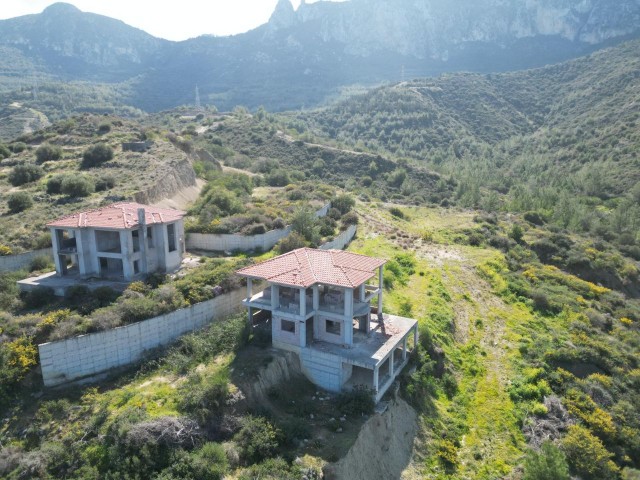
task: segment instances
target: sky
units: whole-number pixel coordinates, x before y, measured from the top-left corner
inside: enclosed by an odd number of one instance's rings
[[[220,36],[241,33],[266,23],[274,10],[278,0],[152,0],[64,0],[83,11],[97,13],[121,20],[130,25],[141,29],[155,36],[171,40],[183,40],[205,34],[211,34]],[[39,13],[50,4],[56,3],[56,0],[0,0],[0,19],[35,13]],[[295,9],[299,6],[301,0],[290,0]],[[307,0],[308,4],[319,0]]]

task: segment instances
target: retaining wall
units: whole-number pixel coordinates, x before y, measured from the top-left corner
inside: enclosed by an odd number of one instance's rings
[[[41,256],[46,256],[53,261],[53,252],[52,248],[45,248],[20,254],[4,256],[0,256],[0,272],[13,271],[28,267],[35,258]]]
[[[147,320],[105,331],[84,335],[61,341],[47,343],[39,345],[40,361],[44,385],[48,387],[56,386],[75,380],[107,372],[111,369],[131,364],[143,358],[146,352],[154,348],[168,344],[183,334],[199,329],[216,320],[223,318],[240,309],[245,295],[245,289],[239,289],[232,292],[198,304]]]
[[[263,251],[267,251],[274,247],[281,239],[287,237],[291,232],[291,226],[282,229],[269,231],[263,234],[248,236],[236,234],[212,234],[188,233],[186,237],[186,248],[193,250],[216,251],[251,251],[259,248]],[[315,212],[316,217],[322,217],[326,215],[331,207],[331,202],[327,204]]]
[[[357,231],[357,225],[351,225],[348,229],[344,231],[340,234],[333,240],[322,245],[318,248],[325,250],[334,249],[342,250],[351,242],[355,235]]]

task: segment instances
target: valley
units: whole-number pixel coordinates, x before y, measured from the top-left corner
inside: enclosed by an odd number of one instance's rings
[[[10,479],[323,479],[634,480],[640,475],[640,42],[636,39],[637,2],[625,2],[626,18],[611,14],[609,2],[584,2],[552,17],[575,35],[541,39],[531,32],[550,27],[523,9],[515,17],[503,60],[507,65],[525,38],[532,58],[521,60],[534,69],[445,74],[411,80],[385,77],[365,59],[377,31],[335,28],[336,17],[347,26],[364,1],[304,4],[296,11],[282,0],[268,24],[235,38],[198,38],[177,44],[152,37],[116,21],[57,4],[39,15],[0,22],[0,49],[8,53],[0,66],[0,260],[52,247],[47,223],[64,215],[129,201],[184,210],[185,256],[179,271],[150,274],[120,288],[75,286],[59,298],[45,288],[20,293],[16,281],[55,269],[47,253],[0,272],[0,477]],[[383,271],[384,313],[417,320],[418,336],[403,370],[377,406],[367,388],[332,394],[309,382],[298,356],[275,347],[266,309],[248,319],[240,301],[248,282],[235,271],[303,247],[320,248],[349,234],[346,251],[387,260]],[[44,388],[38,345],[110,332],[219,300],[235,299],[238,311],[104,373],[56,388]],[[102,64],[74,43],[73,55],[53,57],[42,49],[38,62],[6,40],[30,33],[48,16],[82,27],[110,28],[119,33],[118,54],[105,50]],[[181,74],[195,60],[219,72],[260,40],[272,59],[250,67],[247,84],[211,76],[211,84],[199,83],[206,106],[190,107],[194,78]],[[442,3],[398,1],[394,12],[374,0],[368,26],[384,18],[412,30],[407,10],[421,22],[453,15]],[[400,36],[387,39],[391,51],[380,55],[385,69],[411,59],[425,69],[425,50],[442,61],[444,43],[423,37],[413,52]],[[466,66],[477,45],[449,24],[451,35],[462,35],[451,64]],[[363,79],[394,82],[371,88],[361,86],[320,106],[328,94]],[[306,75],[288,75],[308,62],[309,55],[324,74],[301,86]],[[334,50],[332,61],[314,50],[317,35]],[[536,48],[545,41],[563,45],[545,57]],[[34,68],[41,79],[36,97],[27,80]],[[47,68],[58,63],[74,75],[56,77]],[[545,0],[536,7],[542,12],[557,8],[558,0]],[[353,64],[353,73],[339,75],[336,63]],[[598,49],[589,55],[546,66],[548,58],[562,60]],[[146,67],[166,60],[163,69],[148,74]],[[494,41],[478,26],[475,40]],[[436,61],[419,75],[440,72]],[[346,40],[340,36],[352,30],[359,34]],[[489,12],[495,2],[482,0]]]

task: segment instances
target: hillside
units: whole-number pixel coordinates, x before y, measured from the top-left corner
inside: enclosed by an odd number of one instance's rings
[[[492,75],[450,74],[434,79],[412,81],[372,90],[321,110],[300,114],[295,117],[305,122],[311,133],[324,138],[336,139],[349,146],[408,159],[456,179],[460,186],[456,193],[457,201],[466,206],[481,206],[490,210],[505,208],[522,212],[537,210],[542,217],[559,225],[615,238],[613,232],[628,234],[622,242],[633,244],[638,232],[637,192],[640,179],[638,122],[640,42],[634,41],[576,60],[539,69]]]
[[[139,124],[115,117],[85,115],[59,122],[47,128],[18,137],[9,145],[16,152],[0,162],[0,243],[8,247],[15,253],[47,246],[50,241],[45,223],[68,213],[125,199],[134,199],[149,202],[171,197],[181,188],[195,185],[195,175],[189,157],[162,136],[153,138],[153,147],[145,153],[123,152],[120,143],[137,140],[146,135]],[[113,150],[113,158],[93,166],[83,165],[83,155],[89,148],[102,143]],[[7,204],[12,196],[26,195],[33,202],[17,212],[11,212]],[[65,178],[69,185],[63,186]]]
[[[426,0],[417,3],[410,0],[329,2],[302,3],[295,12],[289,0],[281,0],[268,23],[243,34],[227,37],[203,36],[177,43],[159,39],[111,18],[83,12],[64,2],[50,6],[41,13],[0,21],[0,98],[13,102],[17,93],[46,86],[60,88],[63,83],[95,83],[100,91],[124,90],[124,95],[116,95],[113,102],[152,112],[194,102],[194,89],[198,84],[203,102],[227,111],[240,104],[253,109],[263,105],[273,111],[306,108],[326,101],[345,87],[356,84],[374,85],[385,82],[458,71],[496,72],[542,66],[579,56],[638,35],[640,8],[635,0],[547,0],[538,2],[516,1],[507,6],[499,0],[466,1],[455,5],[437,0]],[[73,112],[96,107],[87,98],[73,98],[66,102]],[[41,111],[42,102],[33,97],[28,105]]]

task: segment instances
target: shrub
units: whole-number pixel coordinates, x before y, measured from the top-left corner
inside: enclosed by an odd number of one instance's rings
[[[11,156],[11,152],[9,148],[5,145],[4,144],[0,144],[0,159],[8,158]]]
[[[291,222],[292,230],[300,235],[307,241],[313,243],[317,243],[319,234],[319,227],[317,219],[313,211],[308,208],[299,208],[294,214]]]
[[[64,179],[66,175],[55,175],[48,179],[46,186],[47,194],[61,194],[61,186]]]
[[[96,180],[95,185],[95,190],[99,192],[100,191],[105,191],[115,187],[116,183],[116,178],[112,175],[105,175]]]
[[[38,163],[42,163],[48,161],[58,160],[62,158],[63,151],[62,151],[61,147],[48,144],[49,143],[44,143],[37,149],[35,153],[36,157]]]
[[[18,186],[36,181],[43,176],[43,172],[42,168],[36,165],[30,164],[25,164],[23,165],[18,165],[9,173],[8,178],[9,182],[14,186]]]
[[[46,287],[38,287],[33,290],[23,294],[23,301],[27,307],[32,308],[39,308],[44,306],[52,302],[55,297],[53,289]]]
[[[220,445],[212,442],[207,442],[199,448],[191,452],[179,452],[178,457],[169,468],[163,470],[161,474],[155,478],[158,480],[221,480],[224,476],[227,470],[227,466],[228,462],[224,448]]]
[[[551,442],[547,441],[542,444],[540,452],[536,452],[532,450],[527,453],[524,462],[524,472],[522,480],[569,480],[570,478],[568,465],[565,456],[562,451]]]
[[[14,153],[20,153],[27,149],[27,145],[23,142],[15,142],[10,145],[9,144],[9,149]]]
[[[296,232],[292,232],[291,234],[284,238],[279,241],[277,245],[277,251],[281,254],[287,253],[293,250],[307,246],[306,239]]]
[[[95,191],[95,186],[92,180],[88,177],[80,175],[76,176],[68,175],[63,178],[60,188],[61,192],[73,198],[82,197],[86,197]]]
[[[196,373],[189,376],[188,380],[181,385],[178,405],[181,410],[188,413],[202,425],[209,423],[215,416],[219,415],[223,407],[228,394],[228,380],[227,376],[223,374],[215,375],[203,375]]]
[[[354,212],[349,212],[342,217],[342,221],[343,225],[347,226],[352,225],[357,225],[359,221],[359,219],[358,215]]]
[[[571,471],[585,480],[597,480],[613,478],[617,478],[619,469],[611,459],[613,455],[607,450],[599,439],[590,433],[588,429],[580,425],[573,425],[569,427],[568,432],[562,442],[562,448],[566,455]]]
[[[392,207],[388,210],[391,214],[393,216],[400,219],[404,219],[405,217],[404,212],[403,214],[402,210],[397,207]]]
[[[546,222],[545,221],[544,217],[538,212],[532,211],[530,212],[526,212],[524,215],[524,219],[528,222],[535,225],[542,225]]]
[[[243,461],[248,464],[256,463],[266,458],[273,457],[277,450],[279,445],[280,432],[266,419],[262,417],[248,416],[242,419],[242,427],[234,437],[234,440],[238,447],[240,455]]]
[[[32,259],[29,269],[30,272],[43,270],[51,268],[52,264],[51,259],[43,254]]]
[[[355,205],[355,199],[351,196],[347,194],[343,194],[334,198],[331,202],[332,208],[336,208],[343,215],[349,212]]]
[[[274,187],[282,187],[287,185],[290,183],[290,179],[289,174],[287,170],[281,169],[274,170],[266,176],[266,181],[267,185]]]
[[[356,415],[369,414],[373,413],[375,404],[371,390],[364,386],[360,385],[356,385],[353,390],[347,392],[343,392],[338,396],[336,401],[337,407],[342,414],[349,415]]]
[[[111,123],[107,122],[103,122],[98,125],[98,133],[101,134],[105,134],[111,131],[112,126]]]
[[[108,161],[112,159],[114,155],[113,149],[105,143],[99,143],[89,147],[83,154],[82,168],[90,168],[98,165]]]
[[[511,229],[509,233],[509,237],[513,239],[516,243],[521,243],[522,240],[524,235],[524,231],[522,227],[518,224],[514,224]]]
[[[0,245],[0,256],[7,256],[12,254],[13,253],[12,249],[8,246],[1,244]]]
[[[18,213],[23,211],[29,208],[33,205],[33,201],[31,197],[28,193],[24,192],[17,192],[10,195],[7,201],[7,203],[10,213]]]

